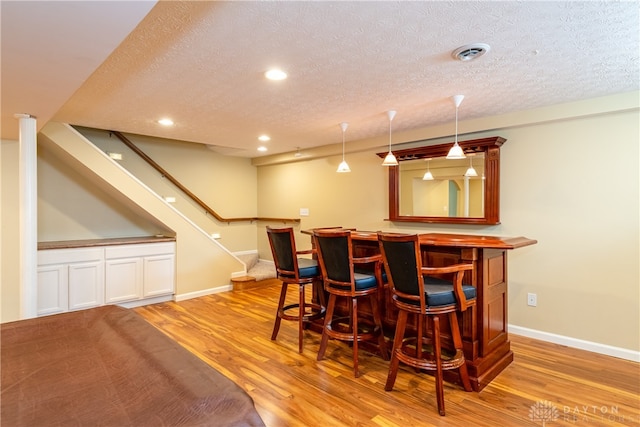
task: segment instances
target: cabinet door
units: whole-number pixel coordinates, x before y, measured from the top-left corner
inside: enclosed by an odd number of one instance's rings
[[[105,276],[106,280],[105,285],[105,295],[106,303],[108,304],[126,301],[136,300],[142,297],[143,277],[143,265],[142,258],[139,257],[135,258],[129,258],[106,260],[105,265]]]
[[[38,268],[37,279],[38,286],[37,293],[37,316],[47,315],[64,312],[68,310],[68,271],[67,266],[63,264],[53,265],[42,266]]]
[[[69,278],[69,310],[75,310],[89,308],[99,306],[104,304],[104,262],[102,260],[89,262],[69,264],[68,276]]]
[[[144,257],[144,274],[143,297],[149,297],[174,293],[175,273],[175,254],[165,254],[163,255]]]

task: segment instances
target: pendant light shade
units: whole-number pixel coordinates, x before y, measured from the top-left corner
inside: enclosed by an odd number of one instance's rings
[[[431,172],[430,171],[429,164],[431,159],[427,159],[427,170],[424,175],[422,179],[425,180],[434,180],[434,178]]]
[[[396,114],[396,110],[390,110],[387,112],[389,119],[389,151],[382,164],[384,166],[397,166],[398,162],[396,158],[393,154],[391,150],[391,123]]]
[[[340,126],[342,130],[342,161],[339,165],[337,171],[339,173],[344,173],[351,172],[350,168],[345,160],[345,133],[348,127],[348,123],[344,122],[343,121],[340,125]]]
[[[464,98],[464,95],[456,95],[452,97],[452,98],[456,108],[455,125],[455,139],[454,144],[449,151],[446,157],[448,159],[463,159],[466,157],[462,149],[458,143],[458,109],[461,103]]]
[[[472,164],[472,159],[473,158],[469,157],[469,167],[466,172],[464,176],[469,177],[477,177],[478,175]]]

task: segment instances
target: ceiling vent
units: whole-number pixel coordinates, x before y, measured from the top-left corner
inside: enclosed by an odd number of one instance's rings
[[[461,61],[470,61],[478,58],[486,53],[490,50],[490,46],[486,44],[482,43],[475,43],[460,47],[456,49],[452,52],[452,57]]]

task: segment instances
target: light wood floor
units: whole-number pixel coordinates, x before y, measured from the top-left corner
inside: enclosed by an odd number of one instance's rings
[[[360,355],[361,378],[353,378],[351,349],[344,343],[330,340],[325,360],[318,362],[315,357],[319,346],[319,334],[306,330],[304,354],[298,354],[296,323],[283,321],[277,341],[270,340],[280,285],[258,289],[228,292],[179,302],[170,302],[134,309],[165,333],[232,380],[249,393],[266,425],[270,427],[293,426],[505,426],[640,426],[640,364],[512,335],[511,342],[516,360],[481,392],[467,393],[457,386],[445,383],[446,417],[440,417],[437,413],[433,378],[401,366],[393,392],[383,391],[389,363],[364,351]]]

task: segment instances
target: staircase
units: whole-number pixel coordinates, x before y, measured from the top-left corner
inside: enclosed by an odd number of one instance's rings
[[[229,290],[229,279],[235,272],[244,270],[244,265],[200,226],[169,204],[146,184],[141,181],[130,172],[109,158],[104,152],[69,125],[55,122],[49,122],[38,132],[38,144],[47,148],[54,155],[89,182],[95,183],[96,187],[116,197],[120,203],[134,212],[139,212],[152,223],[158,223],[176,235],[176,299],[180,300]],[[162,182],[162,177],[158,176],[154,178]]]
[[[278,281],[276,278],[276,271],[273,262],[260,260],[257,252],[236,254],[236,257],[246,264],[246,275],[232,278],[231,282],[234,290],[240,290],[251,289],[270,285]]]

